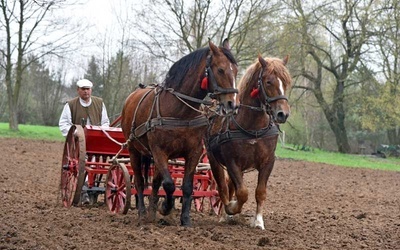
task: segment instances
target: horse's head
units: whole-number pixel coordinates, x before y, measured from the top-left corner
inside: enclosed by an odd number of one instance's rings
[[[238,71],[236,62],[233,56],[230,51],[229,41],[225,39],[222,47],[218,47],[209,40],[209,45],[210,53],[207,58],[206,67],[206,78],[208,82],[205,87],[202,83],[202,88],[207,90],[211,93],[211,97],[217,100],[221,108],[220,111],[224,113],[231,113],[237,108],[236,103],[236,96],[238,92],[236,88],[236,78]]]
[[[285,123],[290,113],[290,108],[286,94],[290,88],[292,79],[285,65],[287,64],[289,58],[287,55],[284,59],[272,58],[262,58],[259,54],[258,59],[258,63],[256,63],[255,67],[258,71],[258,76],[255,87],[253,84],[251,95],[252,98],[258,98],[263,105],[267,107],[267,112],[272,115],[275,122],[280,123]]]

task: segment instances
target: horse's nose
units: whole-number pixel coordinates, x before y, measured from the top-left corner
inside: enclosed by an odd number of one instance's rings
[[[237,108],[236,103],[237,102],[232,101],[228,101],[228,105],[230,110],[235,110]]]
[[[289,113],[286,113],[282,111],[278,111],[276,115],[276,121],[279,123],[285,123],[288,117],[289,117]]]
[[[226,113],[229,114],[233,113],[236,109],[236,103],[233,101],[227,101],[225,106],[224,107]]]

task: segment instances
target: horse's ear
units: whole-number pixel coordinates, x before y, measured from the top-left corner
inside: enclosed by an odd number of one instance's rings
[[[288,62],[289,60],[289,55],[287,55],[283,58],[283,62],[285,66]]]
[[[222,44],[223,47],[230,51],[231,49],[229,42],[229,39],[227,38],[225,38]]]
[[[215,44],[210,41],[212,40],[209,40],[209,47],[213,54],[218,54],[219,53],[218,48]]]
[[[258,55],[258,59],[259,63],[263,66],[261,67],[264,68],[267,66],[267,63],[263,57],[259,54]]]

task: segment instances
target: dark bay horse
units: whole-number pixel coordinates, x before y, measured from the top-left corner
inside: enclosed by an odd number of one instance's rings
[[[214,176],[218,184],[219,195],[228,215],[233,215],[241,212],[243,204],[248,200],[248,191],[243,181],[243,175],[247,170],[258,169],[258,182],[255,193],[257,205],[252,226],[264,230],[263,213],[263,205],[266,199],[267,183],[275,162],[275,151],[278,139],[279,130],[276,123],[284,123],[288,117],[290,112],[286,93],[291,86],[291,77],[286,67],[288,56],[282,60],[277,58],[263,58],[259,56],[257,61],[249,67],[240,81],[238,99],[239,106],[237,114],[224,117],[214,117],[206,137],[206,143],[209,160]],[[225,177],[225,168],[229,176],[228,185]]]
[[[141,155],[152,156],[156,167],[152,185],[148,214],[148,218],[151,222],[155,220],[159,198],[157,194],[161,184],[167,195],[162,204],[158,209],[161,215],[168,215],[174,206],[173,194],[175,190],[175,186],[168,169],[168,159],[181,157],[185,159],[185,170],[182,188],[183,193],[182,202],[182,208],[180,220],[182,226],[191,226],[190,212],[193,188],[193,179],[195,170],[203,151],[202,140],[208,126],[209,121],[206,117],[204,112],[200,110],[201,105],[212,105],[211,101],[204,99],[207,95],[216,100],[222,113],[226,114],[231,113],[236,109],[237,90],[235,84],[237,72],[237,64],[230,50],[229,42],[226,38],[222,46],[218,47],[210,41],[208,47],[197,50],[185,56],[173,64],[162,84],[138,89],[129,95],[125,102],[122,112],[121,126],[128,145],[131,164],[135,173],[134,180],[138,195],[138,208],[139,220],[143,219],[146,212],[143,195],[144,182],[140,164]]]

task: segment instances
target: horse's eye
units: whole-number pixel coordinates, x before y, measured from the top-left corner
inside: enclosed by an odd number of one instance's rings
[[[218,72],[221,74],[225,73],[223,72],[225,71],[221,68],[218,68]]]

